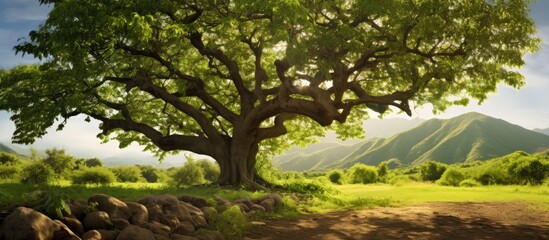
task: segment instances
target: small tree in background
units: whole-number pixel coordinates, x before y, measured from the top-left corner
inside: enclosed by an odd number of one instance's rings
[[[349,179],[351,183],[361,183],[363,184],[374,183],[376,182],[378,177],[378,173],[376,168],[372,166],[368,166],[360,163],[357,163],[350,168],[347,173],[348,175],[348,179]]]
[[[380,177],[384,177],[388,172],[389,170],[388,166],[388,162],[387,161],[383,161],[379,163],[377,167],[378,176]]]
[[[448,186],[459,186],[462,181],[466,179],[463,173],[459,170],[455,168],[449,168],[445,170],[445,171],[437,182],[438,184]]]
[[[343,178],[344,174],[342,170],[333,170],[329,172],[328,171],[327,176],[330,181],[331,182],[335,184],[342,184],[343,182]]]
[[[192,185],[201,184],[205,182],[204,175],[204,170],[197,164],[193,160],[188,159],[186,163],[182,167],[178,168],[174,172],[171,177],[177,186],[188,185],[186,186]]]
[[[420,170],[420,174],[421,178],[425,181],[435,181],[441,178],[442,174],[446,171],[446,165],[435,161],[429,160],[419,166]]]
[[[141,174],[144,179],[148,182],[150,183],[154,183],[159,181],[160,173],[158,169],[153,166],[149,165],[139,165],[138,167],[140,168]]]
[[[55,179],[55,173],[51,166],[40,161],[35,161],[29,165],[25,166],[22,171],[21,182],[24,183],[36,184],[49,183]]]
[[[58,148],[54,148],[46,150],[46,157],[41,161],[45,164],[50,166],[54,173],[61,177],[67,177],[72,169],[76,168],[76,162],[74,157],[69,155],[65,153],[65,150],[57,149]]]

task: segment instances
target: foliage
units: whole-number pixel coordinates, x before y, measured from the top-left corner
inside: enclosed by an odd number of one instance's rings
[[[399,186],[401,186],[407,184],[413,181],[414,180],[410,179],[410,176],[406,175],[394,175],[386,182],[392,185]]]
[[[363,184],[374,183],[376,182],[378,177],[378,173],[376,168],[372,166],[369,166],[360,163],[353,165],[347,172],[347,180],[348,178],[350,183],[361,183]]]
[[[75,158],[65,153],[65,150],[53,148],[46,150],[46,157],[41,161],[45,164],[49,165],[57,176],[62,177],[67,177],[72,169],[75,168],[76,164]]]
[[[214,162],[205,159],[203,160],[198,160],[195,162],[199,167],[203,169],[204,177],[207,181],[214,183],[217,181],[220,175],[220,170],[219,165]]]
[[[100,159],[96,158],[91,158],[87,159],[80,159],[76,161],[78,162],[89,168],[94,167],[103,167],[103,163]],[[77,164],[78,166],[78,163]]]
[[[320,195],[332,192],[333,190],[330,185],[332,184],[324,178],[321,177],[313,179],[291,179],[283,181],[281,185],[284,189],[288,191],[297,193],[306,194]]]
[[[342,184],[343,182],[344,172],[340,170],[333,170],[329,172],[328,172],[326,176],[327,176],[330,181],[331,182],[335,184]]]
[[[139,165],[141,166],[137,166],[140,168],[142,177],[148,182],[150,183],[154,183],[159,181],[159,177],[160,173],[158,169],[155,167],[151,165]]]
[[[447,186],[459,186],[462,181],[466,179],[464,175],[461,171],[456,168],[449,168],[445,170],[440,179],[435,182],[439,184]]]
[[[114,173],[105,168],[101,167],[96,167],[92,168],[84,169],[78,171],[71,176],[71,180],[73,184],[104,184],[102,185],[114,183],[116,179]]]
[[[0,165],[16,165],[20,163],[21,162],[19,158],[16,155],[8,153],[2,152],[0,152]]]
[[[424,163],[419,166],[420,170],[420,174],[421,178],[425,181],[435,181],[441,178],[442,174],[446,171],[446,165],[435,161],[430,160]]]
[[[214,157],[221,167],[220,183],[238,185],[251,182],[257,153],[276,151],[292,144],[305,144],[332,129],[343,139],[362,136],[362,120],[368,117],[370,110],[383,114],[391,107],[411,115],[410,101],[416,106],[431,104],[436,113],[452,105],[467,105],[471,99],[481,102],[501,83],[517,88],[525,84],[518,68],[524,65],[523,55],[538,49],[539,41],[534,23],[529,17],[529,0],[499,1],[390,1],[386,4],[375,4],[371,1],[338,1],[317,0],[235,1],[230,3],[199,0],[185,5],[177,1],[41,1],[53,5],[48,19],[15,47],[16,53],[29,54],[43,61],[39,65],[14,67],[0,75],[0,110],[10,110],[16,129],[13,139],[15,143],[30,143],[44,135],[57,120],[62,120],[57,129],[63,129],[66,119],[82,114],[102,122],[100,138],[105,141],[116,139],[122,148],[135,142],[162,157],[167,154],[164,150],[189,151]]]
[[[204,170],[197,164],[191,160],[188,160],[183,166],[178,168],[173,172],[171,176],[176,186],[184,186],[182,185],[188,186],[192,185],[201,184],[205,182],[204,175]]]
[[[538,185],[542,183],[543,179],[549,176],[549,159],[538,159],[534,156],[529,157],[523,157],[511,163],[508,168],[510,175],[516,179],[518,183],[527,183],[535,185]]]
[[[388,162],[386,161],[382,161],[384,162],[380,162],[377,167],[378,175],[379,177],[383,177],[387,174],[389,170],[388,166]]]
[[[224,211],[219,214],[211,216],[210,222],[214,227],[218,231],[224,235],[228,239],[236,239],[242,236],[251,226],[247,216],[242,213],[238,205],[235,205],[228,208]]]
[[[21,176],[21,183],[42,184],[49,183],[55,179],[55,173],[51,166],[40,161],[35,161],[30,164],[25,166],[22,171]]]
[[[142,172],[140,168],[136,166],[127,166],[123,167],[116,167],[109,169],[113,172],[116,177],[117,181],[122,182],[137,182],[142,180],[143,179],[142,174]]]
[[[7,165],[0,165],[0,179],[13,180],[17,178],[19,173],[21,172],[21,170],[19,166]]]
[[[478,187],[483,185],[479,182],[473,179],[466,179],[462,181],[459,184],[460,187]]]
[[[44,203],[39,205],[35,207],[35,209],[51,217],[59,219],[64,219],[64,216],[71,215],[71,209],[67,203],[69,200],[68,195],[62,192],[56,191],[51,191],[51,190],[45,193],[45,199]]]

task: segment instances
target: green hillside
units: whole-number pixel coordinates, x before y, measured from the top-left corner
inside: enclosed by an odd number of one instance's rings
[[[549,136],[523,128],[513,124],[477,113],[470,113],[446,120],[435,119],[426,121],[417,127],[385,139],[381,139],[362,142],[347,148],[335,147],[300,156],[296,156],[291,160],[274,162],[284,170],[315,170],[337,168],[347,168],[359,162],[371,165],[375,165],[382,161],[394,158],[399,159],[403,164],[415,165],[430,159],[446,163],[455,163],[476,160],[484,160],[505,155],[520,150],[531,153],[540,151],[549,148]]]
[[[18,153],[9,147],[1,143],[0,144],[0,152],[5,152],[13,154],[17,154]]]

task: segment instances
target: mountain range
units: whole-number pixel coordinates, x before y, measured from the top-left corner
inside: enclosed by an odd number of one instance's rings
[[[416,165],[428,160],[434,160],[450,164],[478,160],[485,160],[505,155],[518,150],[532,153],[549,149],[549,136],[541,133],[526,129],[520,126],[509,123],[503,120],[494,118],[478,113],[468,113],[447,120],[435,119],[428,120],[414,127],[387,138],[375,138],[348,145],[326,145],[318,151],[305,150],[301,152],[296,151],[276,157],[272,163],[287,171],[324,170],[336,168],[347,168],[357,163],[363,163],[371,165],[376,165],[382,161],[393,159],[398,159],[403,165]]]
[[[364,122],[365,133],[364,140],[337,141],[332,134],[305,148],[293,147],[287,152],[274,158],[272,162],[283,170],[301,171],[310,170],[323,170],[335,168],[347,168],[359,162],[374,165],[384,160],[397,159],[404,165],[415,165],[429,159],[447,163],[454,163],[475,160],[484,160],[505,155],[515,151],[520,150],[532,153],[549,148],[549,128],[529,130],[502,120],[477,113],[469,113],[450,119],[433,119],[429,120],[417,119],[410,120],[398,118],[380,120],[375,118]],[[151,164],[164,168],[181,165],[185,161],[183,156],[169,156],[161,165],[155,157],[139,154],[123,154],[111,156],[99,156],[107,166],[114,166],[140,164]],[[29,155],[29,150],[15,145],[0,143],[0,152],[5,152],[23,155]]]

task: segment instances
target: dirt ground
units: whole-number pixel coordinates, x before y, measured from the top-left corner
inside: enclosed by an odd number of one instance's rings
[[[529,209],[527,203],[507,202],[444,202],[442,203],[428,203],[412,206],[393,208],[378,208],[370,210],[335,212],[318,215],[310,215],[294,220],[279,220],[267,221],[261,226],[255,226],[245,239],[249,240],[256,239],[268,240],[337,239],[456,239],[464,240],[477,239],[500,240],[504,239],[515,240],[526,240],[549,239],[549,212]]]

